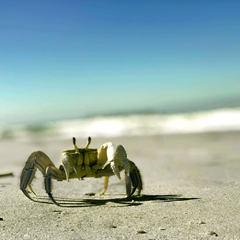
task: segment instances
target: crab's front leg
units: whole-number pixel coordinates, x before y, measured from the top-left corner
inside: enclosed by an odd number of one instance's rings
[[[103,144],[98,154],[98,158],[100,162],[104,162],[104,160],[109,164],[105,165],[104,169],[98,171],[98,174],[102,174],[102,176],[105,176],[104,183],[104,188],[100,195],[104,194],[108,186],[108,181],[109,177],[113,175],[117,175],[120,180],[121,178],[120,173],[124,168],[125,170],[125,177],[126,189],[127,197],[130,197],[135,191],[138,187],[138,195],[140,195],[142,188],[142,180],[140,172],[134,163],[128,159],[127,158],[127,154],[123,146],[119,145],[115,148],[113,144],[110,142],[107,143]]]
[[[43,174],[44,175],[45,189],[52,201],[56,204],[57,204],[53,198],[51,192],[51,178],[53,178],[59,180],[65,180],[66,178],[65,172],[55,167],[55,166],[48,156],[44,153],[40,151],[36,151],[31,154],[28,159],[22,171],[20,178],[20,188],[25,195],[30,199],[33,201],[36,201],[32,198],[31,198],[27,190],[26,191],[27,185],[31,191],[35,194],[31,186],[32,181],[34,177],[36,170],[39,169]]]

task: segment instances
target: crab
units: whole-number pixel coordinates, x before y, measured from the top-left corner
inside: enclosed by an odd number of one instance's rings
[[[61,164],[59,168],[57,168],[46,154],[40,151],[33,152],[29,157],[25,164],[20,177],[20,188],[22,191],[30,200],[35,201],[30,195],[27,189],[27,185],[32,193],[36,195],[31,186],[32,181],[38,168],[43,173],[44,179],[45,190],[52,202],[59,206],[59,205],[54,198],[51,191],[52,185],[52,179],[59,181],[67,180],[75,178],[82,179],[89,177],[99,178],[104,177],[104,188],[100,195],[103,195],[108,187],[109,177],[115,175],[121,180],[120,172],[125,169],[125,176],[126,192],[127,198],[131,197],[138,188],[138,195],[141,195],[142,185],[142,178],[139,170],[134,162],[130,161],[127,157],[126,151],[122,145],[115,146],[110,142],[104,143],[99,150],[89,148],[92,139],[89,136],[86,148],[78,148],[76,144],[76,140],[74,137],[73,140],[74,150],[64,150],[60,156]]]

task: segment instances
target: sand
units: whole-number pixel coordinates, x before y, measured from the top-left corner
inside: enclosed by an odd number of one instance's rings
[[[240,239],[240,133],[228,132],[226,133],[215,133],[137,137],[126,137],[107,139],[93,139],[90,147],[99,148],[102,143],[109,141],[123,145],[127,151],[129,159],[135,162],[141,171],[144,185],[143,186],[142,196],[126,200],[124,180],[119,181],[116,176],[111,177],[108,190],[104,196],[97,195],[103,190],[103,179],[87,179],[80,181],[74,179],[69,182],[54,182],[53,194],[55,199],[61,204],[60,208],[49,201],[44,189],[42,174],[38,171],[32,185],[34,190],[38,195],[38,202],[29,201],[19,188],[19,178],[24,164],[30,153],[36,150],[44,151],[58,167],[59,163],[59,156],[62,150],[72,148],[71,140],[62,140],[46,141],[36,138],[31,142],[22,142],[9,139],[0,140],[0,174],[12,173],[15,175],[0,177],[0,239]],[[77,140],[78,147],[85,145],[86,140]]]

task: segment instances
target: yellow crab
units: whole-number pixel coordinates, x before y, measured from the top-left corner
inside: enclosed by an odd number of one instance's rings
[[[77,148],[75,137],[73,140],[74,150],[64,150],[62,153],[60,158],[62,163],[58,169],[46,154],[40,151],[33,152],[29,157],[22,171],[20,179],[20,188],[25,195],[31,200],[35,201],[29,194],[26,188],[28,187],[35,194],[31,187],[31,183],[34,177],[36,170],[38,169],[43,173],[45,189],[49,197],[55,204],[59,206],[53,197],[51,191],[51,179],[54,179],[58,181],[67,180],[74,178],[83,179],[87,177],[91,177],[98,178],[105,177],[104,182],[104,188],[100,195],[104,194],[108,186],[108,178],[113,175],[117,175],[120,180],[120,171],[125,170],[126,193],[128,198],[133,195],[136,189],[138,189],[138,195],[140,195],[142,188],[142,180],[140,172],[134,163],[128,159],[126,152],[123,146],[119,144],[116,148],[111,142],[104,143],[99,150],[95,149],[88,149],[92,139],[89,136],[88,142],[85,148]]]

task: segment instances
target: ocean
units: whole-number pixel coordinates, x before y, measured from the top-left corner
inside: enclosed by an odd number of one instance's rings
[[[149,136],[167,134],[178,134],[201,133],[208,132],[231,131],[240,131],[240,108],[221,108],[223,109],[218,109],[193,112],[175,113],[165,114],[161,113],[145,114],[124,114],[104,116],[98,116],[69,120],[50,121],[39,124],[40,123],[6,125],[0,126],[0,138],[14,138],[20,141],[30,141],[34,138],[39,138],[43,137],[46,139],[68,139],[74,137],[78,138],[97,137],[110,137],[133,136]]]

